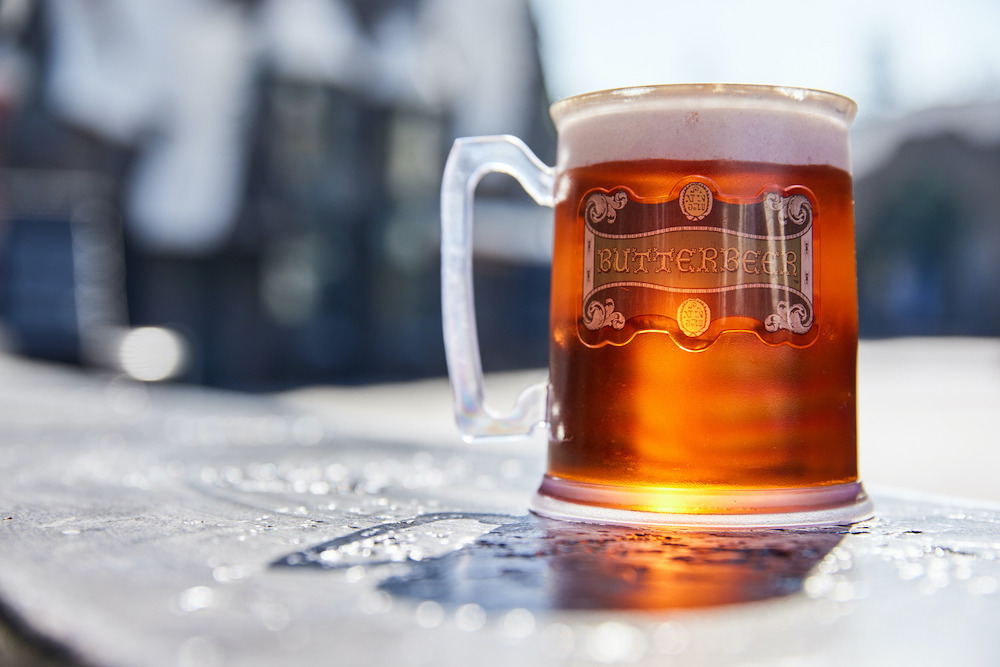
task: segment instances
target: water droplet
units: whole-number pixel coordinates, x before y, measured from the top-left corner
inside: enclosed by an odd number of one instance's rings
[[[342,555],[337,548],[323,550],[319,555],[320,560],[324,563],[335,563],[341,559]]]
[[[628,662],[634,662],[641,658],[646,650],[646,639],[638,629],[624,623],[613,621],[608,621],[600,624],[587,638],[587,652],[596,660],[603,663]]]
[[[222,470],[222,478],[228,483],[232,485],[238,485],[242,482],[244,477],[241,469],[234,466],[228,466]]]
[[[837,582],[833,587],[831,594],[831,598],[838,602],[847,602],[858,598],[857,588],[851,582],[842,580]]]
[[[516,639],[523,639],[531,635],[535,630],[535,619],[533,614],[526,609],[516,608],[505,614],[502,623],[502,630],[504,635]]]
[[[415,618],[416,622],[420,627],[427,628],[434,628],[441,624],[444,619],[444,611],[441,605],[437,602],[428,600],[420,603],[415,610]]]
[[[288,609],[284,605],[277,603],[265,603],[258,606],[253,610],[265,628],[273,632],[278,632],[284,630],[289,624],[291,620],[291,615]]]
[[[828,554],[825,558],[816,565],[816,570],[824,574],[834,574],[840,570],[840,564],[837,558],[832,556],[832,554]]]
[[[330,491],[330,487],[329,483],[322,481],[318,481],[316,482],[312,482],[309,486],[309,493],[316,495],[327,495]]]
[[[179,608],[185,612],[192,612],[207,608],[212,605],[214,598],[214,593],[209,587],[203,586],[196,586],[186,590],[179,595],[178,604]]]
[[[363,580],[366,575],[365,568],[359,565],[355,565],[345,570],[344,575],[345,580],[349,583],[358,583]]]
[[[247,574],[243,567],[235,564],[230,566],[218,566],[213,569],[212,574],[214,580],[219,583],[230,583],[245,578]]]
[[[834,581],[832,576],[823,574],[815,574],[806,578],[803,583],[803,590],[808,597],[816,599],[826,596],[834,587]]]
[[[485,611],[480,605],[473,603],[469,603],[458,608],[455,613],[455,622],[457,627],[463,631],[472,632],[482,629],[485,625],[487,619]]]

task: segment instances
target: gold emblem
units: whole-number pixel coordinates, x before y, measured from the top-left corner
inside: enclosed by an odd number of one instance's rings
[[[697,181],[686,184],[681,190],[679,196],[679,203],[682,212],[689,221],[699,221],[705,218],[712,210],[713,198],[712,192],[706,184]]]
[[[703,300],[695,298],[689,298],[680,304],[677,313],[677,322],[682,332],[687,336],[692,337],[696,337],[701,335],[707,331],[711,322],[711,316],[709,307]]]

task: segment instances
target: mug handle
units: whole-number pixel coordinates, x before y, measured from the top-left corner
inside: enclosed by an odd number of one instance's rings
[[[554,170],[542,163],[520,139],[507,135],[456,139],[450,152],[443,173],[441,196],[441,261],[443,330],[446,356],[457,424],[463,439],[468,442],[488,438],[529,435],[536,427],[545,426],[547,385],[543,383],[530,386],[519,395],[511,412],[505,416],[496,413],[484,404],[483,375],[476,323],[472,283],[472,226],[474,193],[479,181],[488,173],[504,173],[514,177],[539,205],[554,207]]]

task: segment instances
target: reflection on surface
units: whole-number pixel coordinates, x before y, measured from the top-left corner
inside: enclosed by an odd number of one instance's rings
[[[455,605],[474,603],[486,609],[625,609],[646,610],[702,607],[765,600],[798,592],[809,571],[845,536],[845,528],[732,531],[651,530],[558,522],[530,515],[522,517],[449,513],[363,530],[283,559],[277,564],[335,568],[392,561],[407,564],[407,572],[383,580],[380,588],[394,595]],[[438,544],[451,542],[452,549],[431,554],[418,545],[430,538]],[[410,551],[398,549],[401,544],[411,544]]]
[[[809,571],[843,538],[842,531],[761,530],[740,532],[646,531],[613,527],[555,526],[548,522],[545,526],[546,539],[550,545],[545,561],[552,594],[552,606],[560,608],[653,609],[702,607],[763,600],[797,592]]]

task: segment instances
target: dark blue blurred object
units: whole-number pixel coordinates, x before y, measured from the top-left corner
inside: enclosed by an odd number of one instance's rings
[[[18,350],[28,355],[64,361],[78,361],[79,339],[77,327],[71,234],[68,221],[14,219],[9,221],[5,243],[8,249],[7,260],[2,266],[0,277],[0,315],[7,324],[7,335],[18,341]]]

